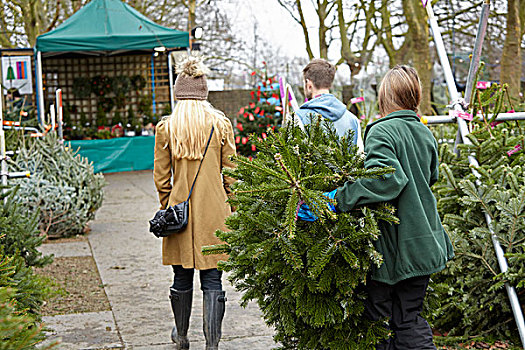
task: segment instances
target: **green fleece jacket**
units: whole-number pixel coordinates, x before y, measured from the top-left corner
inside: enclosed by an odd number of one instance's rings
[[[365,167],[394,167],[395,172],[376,179],[360,179],[352,183],[348,182],[336,191],[337,210],[344,212],[361,205],[380,202],[390,202],[396,209],[396,214],[400,221],[399,225],[380,222],[381,235],[375,243],[376,249],[383,255],[384,264],[372,271],[371,279],[392,285],[402,280],[418,276],[429,275],[443,269],[447,261],[454,256],[452,244],[441,223],[437,210],[437,202],[430,188],[438,179],[438,158],[437,143],[431,132],[421,122],[416,113],[408,110],[394,112],[367,126],[364,138],[366,158]]]

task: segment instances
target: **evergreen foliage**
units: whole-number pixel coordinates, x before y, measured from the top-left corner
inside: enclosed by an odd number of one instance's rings
[[[46,281],[32,273],[31,267],[26,267],[22,258],[17,256],[5,256],[2,245],[0,247],[0,350],[4,349],[8,350],[19,349],[36,349],[35,345],[45,339],[41,326],[37,325],[40,319],[39,311],[44,299],[50,294]]]
[[[40,232],[38,228],[38,212],[34,212],[30,217],[27,212],[16,200],[16,188],[10,190],[7,194],[0,193],[0,244],[4,246],[5,255],[18,255],[24,259],[26,266],[31,266],[42,267],[53,260],[48,256],[43,257],[37,249],[42,243],[45,238]],[[8,201],[3,201],[6,196]]]
[[[525,153],[525,127],[517,122],[508,122],[498,125],[491,120],[483,121],[478,118],[470,124],[474,131],[468,136],[474,145],[459,145],[460,155],[453,153],[450,145],[440,146],[441,178],[434,188],[441,217],[454,245],[456,257],[445,270],[433,277],[433,302],[440,306],[434,313],[437,318],[434,323],[436,327],[453,335],[472,337],[482,335],[517,340],[517,330],[503,282],[508,281],[517,288],[522,307],[525,303],[524,294],[525,258]],[[484,93],[474,92],[473,115],[480,111],[486,116],[490,113],[501,111],[506,87],[495,86]],[[509,259],[510,270],[505,274],[501,274],[493,246],[492,237],[486,222],[485,214],[492,219],[492,227]],[[473,155],[479,162],[480,185],[477,184],[468,161],[468,155]]]
[[[96,212],[102,204],[105,181],[101,174],[95,174],[92,164],[85,158],[80,157],[71,148],[62,146],[58,141],[55,133],[51,132],[42,138],[30,140],[22,139],[19,153],[14,161],[9,164],[13,171],[30,171],[32,178],[26,179],[13,180],[19,187],[16,200],[31,212],[40,212],[40,228],[42,232],[50,237],[58,237],[82,234],[87,223],[94,218]]]
[[[114,125],[122,124],[122,117],[120,111],[116,110],[112,119],[111,124]]]
[[[16,189],[9,189],[6,193],[0,191],[0,287],[14,288],[18,309],[26,311],[38,319],[38,313],[41,305],[49,291],[46,284],[41,278],[33,275],[32,267],[42,267],[52,262],[52,258],[48,256],[43,256],[36,248],[42,244],[44,237],[39,235],[38,225],[38,212],[29,213],[15,201],[17,194]]]
[[[250,92],[251,100],[248,104],[240,109],[237,116],[236,131],[236,144],[237,152],[248,157],[255,156],[258,150],[255,143],[250,140],[250,135],[254,134],[259,138],[267,138],[267,128],[274,130],[282,124],[282,117],[281,113],[282,109],[279,97],[279,84],[277,78],[268,76],[266,68],[257,76],[260,80],[256,85],[254,89]],[[252,75],[258,74],[253,71]]]
[[[348,213],[335,214],[329,210],[323,192],[332,190],[346,182],[365,177],[379,177],[394,169],[364,169],[364,157],[357,153],[357,148],[351,143],[352,134],[339,139],[331,124],[318,118],[303,131],[293,126],[281,128],[279,132],[268,131],[266,140],[251,137],[259,152],[253,162],[241,155],[234,157],[238,167],[227,174],[237,179],[230,202],[237,210],[226,221],[230,231],[216,233],[227,244],[203,248],[204,253],[229,252],[229,261],[219,263],[220,268],[231,273],[229,279],[243,293],[242,302],[245,306],[249,300],[256,300],[262,310],[265,321],[276,329],[275,340],[281,343],[284,349],[373,349],[376,342],[387,335],[382,323],[371,323],[362,318],[364,296],[359,288],[373,265],[380,266],[382,258],[372,245],[379,235],[378,220],[394,222],[393,209],[385,204],[358,208]],[[297,210],[303,200],[320,219],[311,223],[297,220]]]
[[[40,236],[37,226],[38,222],[38,212],[31,213],[29,217],[26,212],[14,199],[17,194],[15,189],[11,189],[6,193],[0,191],[0,350],[6,349],[36,349],[36,344],[40,343],[45,337],[42,328],[37,324],[40,320],[40,309],[44,301],[51,293],[47,280],[33,273],[32,267],[36,266],[40,267],[51,262],[51,258],[47,256],[43,257],[36,249],[41,243],[44,237]],[[39,345],[39,349],[50,349],[51,346],[43,348]]]
[[[34,274],[32,268],[25,266],[24,259],[16,255],[9,256],[5,254],[3,246],[0,246],[0,288],[13,288],[13,299],[16,303],[16,310],[29,314],[35,321],[40,319],[39,312],[43,302],[51,292],[46,281],[41,277]]]
[[[19,122],[23,125],[27,125],[34,122],[35,114],[34,108],[29,100],[31,99],[27,94],[22,97],[6,97],[4,109],[3,114],[4,120]],[[0,85],[2,91],[6,88]]]
[[[36,345],[42,341],[45,337],[41,327],[35,324],[33,317],[25,313],[16,310],[13,300],[14,290],[9,288],[0,287],[0,350],[28,350],[37,349]],[[54,348],[54,345],[44,347],[39,346],[38,349],[45,350]]]

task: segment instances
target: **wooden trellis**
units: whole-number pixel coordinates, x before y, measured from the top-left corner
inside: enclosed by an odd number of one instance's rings
[[[151,110],[156,115],[161,115],[166,106],[170,105],[168,65],[166,56],[162,54],[154,58],[151,54],[124,54],[112,56],[75,56],[43,57],[42,62],[44,97],[46,105],[53,102],[56,89],[62,89],[64,105],[68,106],[72,123],[79,122],[83,112],[88,120],[94,123],[97,111],[97,100],[94,94],[83,98],[75,95],[73,86],[76,78],[85,78],[89,79],[99,76],[105,76],[110,78],[122,76],[132,77],[138,75],[142,76],[146,82],[144,88],[139,91],[131,91],[127,94],[125,106],[119,108],[115,106],[106,116],[109,123],[113,117],[115,112],[119,111],[124,118],[129,108],[133,109],[136,115],[140,120],[139,106],[140,100],[148,95],[155,96],[155,107]],[[153,87],[153,75],[154,77],[154,90]]]

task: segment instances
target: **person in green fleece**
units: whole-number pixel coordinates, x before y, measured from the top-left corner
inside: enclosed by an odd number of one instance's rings
[[[421,84],[415,69],[405,66],[396,66],[386,74],[380,86],[378,99],[381,118],[367,126],[364,137],[366,159],[365,167],[394,167],[395,172],[376,179],[360,179],[326,194],[329,198],[335,198],[337,204],[333,210],[345,213],[357,206],[380,202],[389,202],[396,208],[399,224],[380,223],[381,234],[374,247],[383,255],[384,261],[380,267],[372,270],[365,287],[367,297],[364,316],[372,320],[388,319],[393,336],[379,344],[375,349],[434,349],[432,330],[420,314],[431,274],[440,271],[454,255],[451,242],[441,223],[437,210],[437,203],[430,187],[438,180],[438,145],[431,132],[421,122],[417,114],[421,96]],[[307,207],[302,207],[299,214],[300,219],[311,221],[316,219]]]

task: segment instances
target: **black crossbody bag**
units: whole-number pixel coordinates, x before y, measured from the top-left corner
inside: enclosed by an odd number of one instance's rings
[[[164,210],[160,210],[155,214],[154,218],[149,221],[150,227],[150,231],[157,237],[166,237],[172,234],[181,232],[185,229],[188,223],[189,211],[189,201],[193,191],[195,183],[199,174],[202,164],[207,152],[214,131],[214,127],[212,126],[211,132],[202,158],[200,162],[199,167],[192,184],[187,200],[178,204],[171,206]]]

